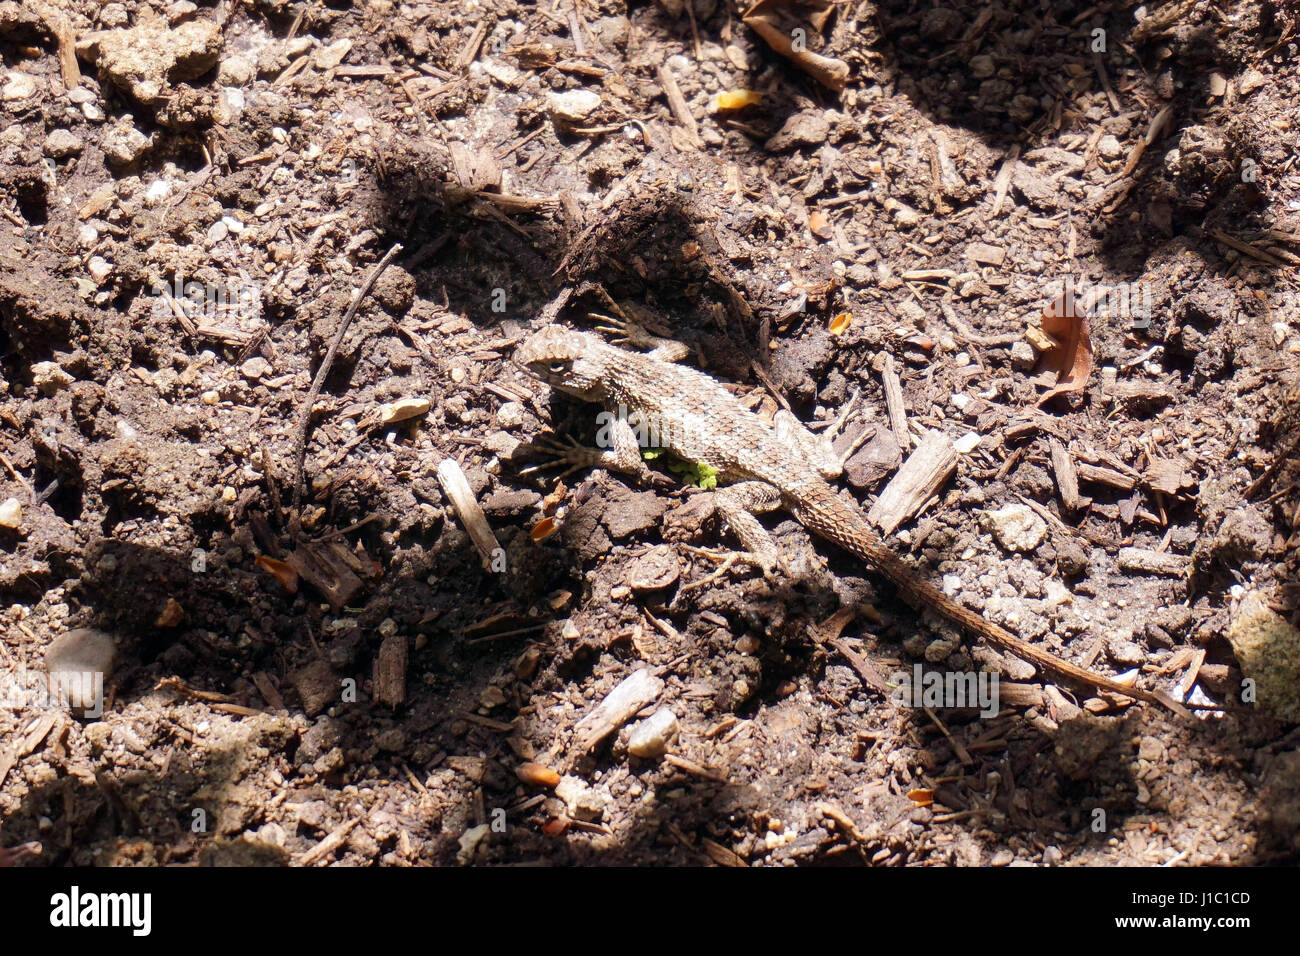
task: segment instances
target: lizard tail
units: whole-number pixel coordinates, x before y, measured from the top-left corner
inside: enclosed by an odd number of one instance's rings
[[[908,603],[920,613],[931,609],[969,635],[979,637],[1037,666],[1087,686],[1161,705],[1183,716],[1192,716],[1186,709],[1166,695],[1128,686],[1070,663],[1036,647],[953,600],[932,584],[919,576],[913,568],[889,548],[880,536],[857,511],[843,503],[826,484],[819,488],[803,489],[791,506],[793,513],[810,531],[846,549],[888,579]]]

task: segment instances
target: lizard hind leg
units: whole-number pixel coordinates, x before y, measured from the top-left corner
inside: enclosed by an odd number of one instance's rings
[[[808,463],[826,480],[832,480],[839,477],[842,472],[842,460],[834,451],[828,434],[819,435],[812,432],[789,411],[782,409],[777,411],[774,417],[774,430],[779,441],[786,445],[792,445],[796,447]]]
[[[718,554],[704,549],[687,547],[688,551],[719,563],[718,569],[700,580],[684,586],[682,592],[705,586],[718,579],[737,563],[759,566],[766,577],[773,577],[778,570],[786,571],[778,548],[767,531],[754,515],[777,509],[781,504],[780,492],[772,485],[759,481],[748,481],[732,485],[714,493],[714,501],[717,512],[740,541],[745,551]]]
[[[837,479],[842,474],[844,465],[871,433],[871,429],[864,429],[848,446],[843,453],[837,453],[832,446],[833,436],[841,431],[855,408],[859,397],[859,392],[855,389],[837,419],[821,434],[814,433],[787,410],[778,410],[774,418],[774,427],[779,440],[797,446],[806,459],[825,480]]]

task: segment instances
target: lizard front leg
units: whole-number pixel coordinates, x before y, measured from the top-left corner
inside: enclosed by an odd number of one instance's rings
[[[597,326],[598,330],[614,335],[614,344],[625,344],[637,349],[645,350],[648,357],[667,362],[678,362],[690,355],[690,349],[686,344],[677,340],[654,335],[632,319],[626,317],[616,318],[591,312],[588,316],[604,324]]]
[[[553,459],[521,470],[522,475],[558,464],[570,465],[563,475],[582,468],[601,467],[644,481],[650,480],[652,473],[642,458],[637,435],[621,412],[602,412],[596,439],[600,447],[594,448],[578,445],[575,441],[565,446],[553,440],[540,443],[556,454]]]

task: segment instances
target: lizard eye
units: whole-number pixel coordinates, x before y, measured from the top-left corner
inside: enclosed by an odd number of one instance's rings
[[[558,375],[566,372],[569,366],[564,362],[554,362],[549,365],[549,371],[554,374]]]

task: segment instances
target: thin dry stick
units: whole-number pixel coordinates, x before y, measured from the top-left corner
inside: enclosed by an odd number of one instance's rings
[[[300,511],[304,480],[305,453],[312,409],[348,329],[361,303],[369,293],[378,278],[404,246],[397,242],[379,261],[356,294],[343,318],[302,406],[296,430],[293,508],[296,519]]]

